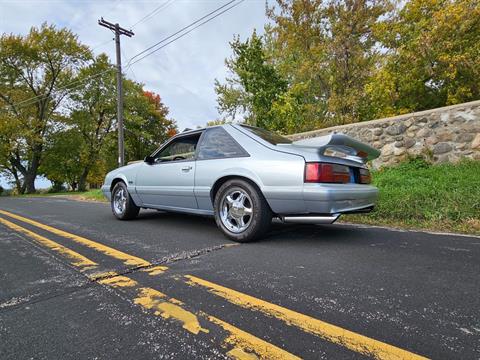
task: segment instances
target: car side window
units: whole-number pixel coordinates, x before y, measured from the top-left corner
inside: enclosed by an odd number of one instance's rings
[[[160,163],[172,161],[177,161],[194,160],[195,156],[196,147],[201,134],[200,133],[190,136],[181,137],[172,141],[170,144],[155,155],[155,163]]]
[[[206,130],[203,135],[201,142],[199,145],[197,157],[198,160],[215,159],[224,158],[241,157],[250,156],[222,127],[215,127]]]

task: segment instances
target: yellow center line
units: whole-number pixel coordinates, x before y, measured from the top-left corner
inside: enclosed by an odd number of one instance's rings
[[[241,359],[256,359],[248,352],[253,352],[259,355],[261,359],[282,360],[295,360],[302,359],[280,348],[258,338],[215,317],[205,314],[209,320],[221,327],[230,334],[225,340],[224,342],[232,345],[236,347],[228,352],[230,356]]]
[[[157,290],[147,287],[139,288],[138,296],[134,299],[134,303],[138,304],[147,309],[153,310],[155,315],[160,316],[166,319],[171,318],[177,319],[183,323],[183,328],[196,335],[200,332],[209,333],[209,330],[201,326],[197,316],[193,313],[181,307],[176,299],[168,299],[167,295]]]
[[[296,326],[304,331],[318,336],[333,343],[344,346],[349,349],[363,354],[372,356],[377,359],[426,359],[426,358],[413,353],[353,332],[317,319],[245,294],[191,275],[185,275],[188,284],[207,288],[209,292],[221,297],[234,304],[247,309],[259,311],[265,314],[276,318],[290,325]]]
[[[123,289],[133,289],[136,294],[133,302],[145,309],[153,311],[155,315],[167,319],[173,319],[183,324],[184,329],[194,334],[203,333],[210,333],[209,329],[202,327],[196,314],[183,308],[184,303],[174,298],[170,298],[165,294],[155,289],[147,287],[140,287],[137,281],[127,276],[121,275],[112,271],[99,273],[87,275],[89,279],[103,285]],[[294,360],[299,358],[261,339],[219,319],[201,312],[201,316],[208,324],[223,328],[227,333],[224,343],[234,347],[226,353],[233,358],[240,360],[263,359]],[[0,217],[0,223],[16,231],[23,233],[35,240],[40,244],[49,248],[68,258],[73,265],[81,267],[81,271],[95,268],[98,264],[84,256],[56,242]],[[167,268],[162,265],[142,270],[151,275],[157,275],[163,273]],[[5,212],[0,210],[1,214]]]
[[[359,353],[371,356],[377,359],[410,359],[414,360],[427,358],[408,351],[362,335],[323,321],[245,294],[191,275],[186,275],[187,284],[204,287],[210,292],[238,306],[248,309],[258,311],[278,319],[289,325],[293,325],[306,332]],[[149,262],[140,258],[132,256],[94,241],[78,236],[6,211],[0,210],[0,214],[4,214],[64,237],[71,239],[110,256],[123,260],[130,265],[145,266],[152,266]],[[151,275],[163,273],[168,267],[152,267]]]
[[[102,244],[80,236],[72,234],[67,232],[35,221],[0,209],[0,214],[6,215],[15,219],[19,220],[55,234],[72,240],[76,242],[98,251],[106,255],[123,261],[127,265],[137,267],[151,266],[150,262],[107,246]]]
[[[1,223],[11,229],[24,234],[35,240],[36,242],[49,248],[55,251],[71,260],[71,264],[77,267],[80,267],[82,271],[83,271],[95,268],[98,264],[82,255],[51,240],[22,227],[5,219],[0,218],[0,223]]]
[[[154,266],[152,267],[141,269],[141,271],[146,272],[150,275],[153,276],[159,275],[162,274],[167,270],[168,270],[168,267],[164,266]]]

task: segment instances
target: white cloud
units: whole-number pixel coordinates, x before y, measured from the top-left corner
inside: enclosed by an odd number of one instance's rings
[[[170,116],[177,121],[180,129],[205,125],[207,121],[217,118],[216,98],[213,88],[214,78],[222,79],[225,75],[224,59],[232,54],[228,42],[238,33],[243,39],[250,35],[255,27],[261,34],[265,21],[265,0],[247,0],[236,7],[161,50],[134,65],[132,70],[127,70],[127,76],[145,84],[145,88],[160,94],[164,103],[170,108]],[[116,22],[127,29],[165,1],[132,1],[128,0],[96,1],[70,1],[24,0],[10,1],[0,0],[0,32],[4,33],[27,34],[31,26],[38,26],[45,22],[72,29],[78,35],[81,42],[94,47],[113,38],[113,34],[108,30],[98,25],[97,20],[103,16],[107,21]],[[135,34],[133,38],[121,37],[123,57],[129,58],[151,45],[227,2],[227,0],[174,0],[171,4],[150,19],[137,25],[133,30]],[[96,53],[105,52],[114,60],[115,51],[113,41],[96,49]],[[128,61],[124,58],[123,63]]]
[[[225,74],[224,59],[232,54],[228,43],[236,33],[244,38],[250,35],[255,27],[260,33],[265,22],[265,2],[261,0],[247,0],[236,7],[161,50],[146,58],[133,66],[133,72],[127,69],[127,76],[145,84],[146,88],[159,93],[170,110],[172,117],[178,121],[180,128],[202,125],[218,116],[213,85],[215,77],[223,78]],[[98,26],[97,21],[102,15],[107,21],[120,23],[123,27],[128,28],[165,1],[129,1],[125,0],[107,1],[23,1],[5,1],[1,3],[0,28],[2,32],[26,34],[32,25],[37,25],[46,22],[70,28],[79,35],[80,41],[94,47],[114,37],[108,29]],[[163,38],[227,2],[212,0],[174,0],[170,5],[148,20],[139,24],[134,28],[135,36],[131,38],[121,36],[123,57],[129,58]],[[106,52],[114,60],[114,42],[96,48],[95,53]],[[122,63],[126,64],[128,59],[124,58]]]

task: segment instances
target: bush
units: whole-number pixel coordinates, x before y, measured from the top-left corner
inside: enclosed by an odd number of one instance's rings
[[[66,190],[66,189],[63,182],[53,182],[51,187],[48,191],[48,193],[54,193],[65,192]]]
[[[3,194],[4,190],[4,189],[0,184],[0,196]]]
[[[383,168],[378,171],[373,172],[373,183],[380,189],[380,197],[375,211],[368,215],[361,217],[357,215],[351,218],[355,221],[365,221],[371,223],[396,225],[473,233],[480,233],[480,189],[479,185],[480,161],[464,160],[457,164],[443,164],[433,165],[420,158],[414,158],[394,167]]]

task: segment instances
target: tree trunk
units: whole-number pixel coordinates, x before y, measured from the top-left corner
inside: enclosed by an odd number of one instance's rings
[[[90,167],[85,167],[79,179],[78,184],[78,191],[83,192],[81,191],[86,191],[87,178],[89,173]]]
[[[74,181],[70,183],[70,188],[71,186],[72,191],[76,191],[77,187],[77,183],[78,182]]]
[[[29,173],[25,176],[24,183],[25,192],[28,194],[34,194],[36,191],[35,186],[35,182],[36,174],[33,174],[33,172],[29,171]]]
[[[29,168],[28,169],[26,174],[24,174],[24,184],[26,188],[26,192],[29,194],[33,194],[36,192],[35,185],[35,180],[37,176],[39,166],[40,162],[40,155],[41,154],[37,153],[33,155],[33,158]]]
[[[21,181],[20,177],[19,177],[18,173],[14,167],[13,170],[10,172],[13,174],[15,182],[15,186],[18,194],[23,194],[25,191],[25,183]]]
[[[23,183],[20,181],[19,181],[15,183],[16,185],[16,187],[18,194],[23,194],[25,193],[25,189],[26,189],[25,183]]]

